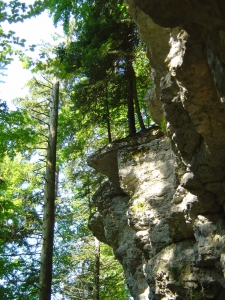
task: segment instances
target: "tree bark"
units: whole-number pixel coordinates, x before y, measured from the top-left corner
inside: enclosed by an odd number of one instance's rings
[[[99,278],[100,274],[100,243],[96,237],[95,238],[95,265],[94,276],[95,280],[94,291],[94,300],[99,300],[100,293],[99,292],[100,282]]]
[[[40,271],[39,290],[39,300],[51,300],[52,269],[53,246],[54,234],[54,228],[55,208],[56,186],[56,156],[57,134],[58,115],[59,97],[59,82],[57,81],[53,84],[52,93],[50,107],[50,111],[49,132],[47,152],[46,173],[44,195],[44,213],[43,217],[42,240],[41,265]]]
[[[128,85],[127,103],[128,107],[128,119],[129,135],[134,135],[136,132],[135,122],[134,109],[134,99],[133,92],[132,67],[132,60],[131,62],[128,58],[127,60],[126,73]]]
[[[106,115],[105,113],[107,127],[108,137],[108,142],[111,143],[112,141],[111,133],[110,118],[109,104],[108,99],[108,91],[107,80],[105,83],[105,89],[106,93],[105,98],[105,103]]]
[[[141,130],[145,130],[145,127],[141,113],[140,108],[138,97],[137,91],[136,76],[132,63],[131,65],[132,80],[133,92],[134,100],[135,104],[136,112]]]

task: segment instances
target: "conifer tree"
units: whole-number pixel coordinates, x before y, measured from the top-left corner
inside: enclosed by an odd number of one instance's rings
[[[56,186],[56,160],[57,138],[58,111],[59,103],[59,83],[57,80],[53,85],[52,91],[52,95],[50,103],[49,130],[47,151],[46,164],[45,186],[44,193],[44,212],[43,219],[42,242],[41,264],[40,273],[40,283],[39,300],[51,300],[52,270],[53,249],[54,235],[54,230],[55,208]]]

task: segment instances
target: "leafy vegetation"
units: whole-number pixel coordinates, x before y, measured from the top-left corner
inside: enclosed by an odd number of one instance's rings
[[[38,14],[47,8],[52,16],[55,24],[62,21],[67,38],[56,47],[44,46],[41,55],[42,60],[36,63],[28,59],[25,63],[27,67],[31,67],[35,75],[27,84],[30,91],[28,95],[22,99],[16,99],[17,110],[9,111],[5,103],[0,102],[0,132],[1,140],[0,163],[0,201],[1,209],[0,220],[1,224],[0,237],[0,299],[38,299],[43,208],[43,188],[45,183],[46,149],[48,145],[48,125],[51,86],[54,76],[61,80],[58,129],[57,164],[58,181],[55,214],[55,226],[52,289],[52,297],[56,299],[104,299],[127,300],[131,298],[126,287],[122,268],[114,258],[112,251],[108,246],[101,244],[97,246],[96,240],[87,228],[88,217],[96,209],[92,201],[92,196],[105,179],[86,165],[86,158],[100,147],[122,137],[135,134],[137,129],[143,130],[150,125],[151,118],[142,99],[149,85],[149,67],[144,52],[144,48],[139,39],[136,26],[129,17],[124,2],[119,0],[60,1],[56,0],[36,1],[31,5],[14,0],[8,2],[0,1],[0,22],[19,22]],[[23,46],[25,41],[16,38],[13,32],[6,34],[0,26],[0,45],[3,49],[0,58],[1,68],[10,63],[12,53],[22,54],[13,45]]]
[[[0,0],[0,64],[2,69],[7,65],[13,60],[12,55],[14,54],[18,54],[22,56],[23,54],[22,50],[19,50],[18,46],[25,47],[25,41],[23,38],[17,37],[13,31],[6,32],[2,24],[7,22],[12,23],[23,22],[25,19],[30,18],[39,14],[46,8],[42,1],[38,0],[34,1],[33,5],[28,5],[24,2],[21,2],[17,0],[5,1]],[[32,49],[35,46],[31,46]]]

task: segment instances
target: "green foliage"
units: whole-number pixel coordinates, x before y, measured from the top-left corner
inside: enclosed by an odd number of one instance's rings
[[[130,69],[134,71],[133,88],[136,84],[138,98],[142,100],[149,85],[149,67],[137,34],[137,30],[129,16],[123,1],[113,1],[93,0],[87,1],[58,0],[36,1],[33,6],[28,6],[15,0],[8,3],[0,1],[0,10],[2,14],[0,21],[17,22],[40,13],[46,5],[50,10],[55,22],[62,22],[69,38],[54,49],[55,59],[50,54],[52,46],[44,45],[40,57],[40,61],[35,65],[28,57],[23,57],[23,66],[32,67],[35,76],[28,84],[31,93],[23,99],[17,99],[17,111],[10,112],[4,103],[0,103],[0,129],[1,143],[0,166],[0,204],[3,209],[0,218],[1,225],[0,236],[0,298],[5,299],[37,299],[38,285],[42,204],[44,177],[44,164],[39,158],[45,158],[46,134],[51,84],[53,76],[60,78],[62,83],[58,131],[58,152],[59,184],[56,202],[54,265],[53,272],[53,295],[58,297],[62,295],[68,299],[93,299],[93,286],[95,271],[94,238],[87,228],[88,216],[96,209],[91,196],[105,179],[86,165],[86,157],[109,141],[109,130],[113,141],[128,134],[128,120],[127,106],[131,85]],[[100,292],[100,299],[124,300],[129,298],[129,293],[126,287],[122,268],[114,258],[112,251],[108,246],[101,245]],[[3,50],[0,59],[3,67],[11,61],[11,55],[16,52],[12,45],[24,45],[24,40],[15,38],[13,31],[8,35],[0,28],[0,44]],[[150,117],[147,113],[145,103],[141,100],[140,107],[146,126],[150,124]],[[144,209],[140,202],[138,209]]]
[[[0,192],[0,202],[1,208],[0,220],[1,224],[0,239],[0,259],[3,266],[0,273],[0,293],[2,293],[4,299],[37,299],[39,270],[40,250],[40,240],[42,221],[41,222],[44,177],[43,168],[45,165],[42,161],[36,158],[37,154],[41,155],[44,149],[37,150],[40,147],[45,147],[47,141],[43,140],[43,127],[44,119],[40,120],[35,117],[40,116],[41,111],[38,111],[37,103],[36,99],[29,101],[18,99],[16,103],[21,105],[16,111],[9,111],[4,103],[2,105],[2,110],[0,126],[2,142],[2,148],[0,166],[0,177],[1,181]]]
[[[0,294],[4,297],[1,299],[28,299],[33,299],[32,294],[37,292],[37,272],[39,267],[37,263],[38,255],[38,248],[40,246],[38,237],[41,229],[41,224],[37,208],[37,204],[42,196],[38,188],[42,180],[38,174],[35,175],[37,164],[26,162],[21,155],[17,155],[13,160],[6,155],[0,165],[0,205],[1,207],[0,216],[1,231],[0,236],[0,262],[1,266],[0,271]]]
[[[100,280],[101,284],[100,293],[100,300],[110,299],[115,300],[126,300],[130,299],[129,296],[130,295],[128,289],[126,288],[124,275],[122,267],[117,260],[115,260],[112,249],[107,245],[103,244],[101,246],[101,259],[102,265],[100,273]]]
[[[134,101],[134,89],[138,90],[137,97],[142,100],[149,84],[149,73],[141,71],[148,69],[147,65],[147,61],[142,50],[143,46],[140,43],[135,24],[131,20],[123,1],[110,1],[106,3],[100,0],[88,2],[68,1],[64,3],[60,1],[50,1],[50,10],[55,19],[56,23],[62,21],[65,26],[66,33],[70,29],[71,38],[69,42],[60,44],[56,49],[56,53],[58,57],[57,62],[60,62],[60,71],[59,76],[64,76],[65,72],[73,75],[72,84],[68,86],[71,98],[74,103],[75,110],[79,109],[81,115],[87,117],[89,127],[90,125],[90,119],[93,127],[110,132],[112,138],[117,139],[122,137],[128,133],[128,125],[130,125],[133,112],[128,110],[128,102]],[[150,117],[147,112],[145,102],[141,101],[140,108],[145,120],[146,125],[149,126],[150,122]],[[137,75],[136,82],[129,72],[129,68],[134,68]],[[75,18],[75,23],[72,28],[68,27],[70,18]],[[111,132],[112,128],[121,128],[116,132]],[[130,103],[131,108],[134,103]]]
[[[66,92],[62,90],[59,120],[59,139],[58,166],[62,171],[60,177],[58,196],[56,202],[55,236],[53,282],[53,295],[63,295],[69,299],[88,298],[93,298],[94,262],[94,239],[87,227],[88,215],[96,209],[90,197],[104,179],[86,165],[86,155],[88,154],[87,141],[91,151],[100,145],[97,139],[93,138],[93,131],[86,132],[82,127],[80,109],[74,110],[73,104],[67,97]],[[48,106],[49,82],[39,80],[37,76],[29,82],[31,96],[16,100],[21,110],[25,109],[28,116],[32,121],[29,128],[33,130],[37,145],[24,159],[24,164],[28,162],[33,153],[42,153],[46,150],[38,150],[39,146],[43,148],[46,142],[43,138],[46,128]],[[28,241],[23,249],[26,254],[21,263],[15,266],[14,260],[6,261],[3,268],[9,272],[14,271],[19,283],[17,291],[18,299],[37,297],[37,291],[39,268],[38,264],[40,248],[37,252],[31,251],[32,247]],[[122,270],[114,260],[111,249],[102,254],[102,271],[100,296],[102,300],[107,293],[113,299],[128,299],[128,292],[125,285]],[[31,167],[29,178],[25,179],[25,174],[21,175],[20,179],[24,178],[25,182],[22,187],[32,188],[27,193],[33,192],[37,189],[29,182],[38,179],[38,175]],[[12,287],[14,278],[9,280],[2,277],[5,283],[1,286],[5,296],[14,299],[7,286]],[[42,214],[41,199],[36,194],[34,207],[38,213]],[[37,193],[43,197],[43,172],[39,177],[40,188]],[[11,184],[11,193],[15,195],[17,188],[16,180]],[[25,234],[21,236],[21,246],[27,241]],[[35,271],[35,276],[31,277],[33,271],[27,274],[25,267]],[[15,222],[20,222],[16,214]],[[12,158],[10,162],[14,163],[16,158]],[[30,218],[36,223],[41,221]],[[18,275],[20,270],[24,270],[22,274]],[[14,222],[10,230],[15,228]],[[10,193],[9,186],[5,189]],[[37,159],[33,165],[37,165]],[[17,206],[13,210],[18,211]],[[15,171],[15,167],[10,167]],[[35,233],[40,234],[40,230]]]
[[[37,141],[37,137],[33,128],[32,129],[32,124],[34,124],[34,120],[28,116],[27,111],[23,109],[18,109],[15,111],[9,111],[7,107],[5,102],[0,102],[0,137],[1,135],[0,144],[0,161],[3,159],[4,155],[9,155],[12,159],[16,155],[16,151],[17,152],[25,153],[29,148],[33,148]]]
[[[58,22],[62,21],[64,28],[64,29],[67,33],[69,29],[70,19],[72,16],[77,14],[78,13],[74,13],[80,11],[76,8],[77,6],[77,2],[75,1],[70,0],[62,1],[49,0],[48,2],[48,6],[52,15],[54,16],[54,22],[55,26]]]
[[[160,125],[161,131],[165,134],[167,134],[166,123],[166,119],[164,115]]]
[[[84,173],[81,165],[78,173],[78,166],[72,168],[68,164],[66,170],[70,175],[71,181],[66,180],[63,185],[64,192],[72,195],[71,199],[65,199],[61,198],[57,200],[57,209],[55,249],[54,265],[53,286],[54,294],[58,293],[71,299],[93,299],[95,266],[94,245],[94,238],[87,228],[87,224],[90,211],[94,209],[91,199],[91,195],[97,186],[96,181],[100,180],[98,175],[91,174],[92,170],[86,168]],[[112,249],[108,246],[101,244],[100,249],[100,255],[101,259],[100,266],[100,299],[107,299],[122,300],[129,299],[129,293],[126,287],[122,268],[117,261],[115,261]],[[70,265],[69,269],[64,267]]]
[[[26,3],[21,2],[17,0],[13,0],[9,1],[0,1],[0,62],[3,66],[9,64],[13,60],[12,57],[13,54],[18,54],[23,56],[21,52],[16,46],[25,46],[25,40],[15,36],[15,32],[11,31],[5,32],[1,23],[6,22],[10,23],[23,22],[24,19],[30,18],[39,14],[46,8],[44,2],[39,0],[36,0],[33,5],[26,5]]]

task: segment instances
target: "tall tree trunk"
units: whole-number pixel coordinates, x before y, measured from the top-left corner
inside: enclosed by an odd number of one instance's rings
[[[138,117],[139,124],[141,128],[141,130],[145,130],[145,127],[141,113],[140,108],[138,97],[137,91],[136,76],[132,63],[131,65],[131,69],[132,77],[133,93],[135,105],[137,117]]]
[[[132,62],[128,57],[127,61],[126,72],[128,87],[127,101],[128,107],[128,121],[129,131],[129,135],[134,135],[136,132],[135,122],[134,111],[134,103],[133,88],[132,69]]]
[[[52,91],[52,95],[50,108],[49,134],[47,152],[46,173],[44,195],[44,213],[43,218],[42,241],[42,246],[41,259],[39,296],[39,300],[51,300],[52,269],[53,246],[54,232],[55,203],[56,191],[56,156],[57,134],[58,113],[59,97],[59,83],[57,80],[53,85]]]
[[[111,134],[110,119],[109,105],[108,98],[108,92],[107,81],[106,83],[106,96],[105,100],[106,110],[106,120],[107,124],[108,138],[108,142],[111,143],[112,141]]]
[[[100,288],[100,282],[99,278],[100,274],[100,243],[96,237],[95,238],[95,263],[94,276],[95,280],[94,291],[94,300],[99,300],[100,292],[99,294]]]

